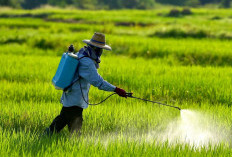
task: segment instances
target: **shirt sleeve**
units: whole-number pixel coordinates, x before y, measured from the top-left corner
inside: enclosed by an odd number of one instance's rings
[[[80,77],[84,78],[85,79],[92,85],[96,87],[101,90],[108,91],[114,91],[116,87],[113,85],[104,80],[98,73],[94,63],[90,58],[83,58],[80,63],[79,69],[79,73]]]

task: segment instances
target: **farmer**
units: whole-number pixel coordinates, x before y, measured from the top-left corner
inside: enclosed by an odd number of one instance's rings
[[[106,91],[116,92],[119,96],[123,97],[127,97],[126,91],[111,84],[106,81],[98,74],[97,69],[99,68],[100,58],[101,54],[102,56],[103,49],[111,50],[111,47],[105,44],[105,35],[101,33],[95,33],[90,40],[84,40],[82,41],[88,45],[79,50],[78,57],[80,58],[84,56],[88,56],[79,60],[79,64],[77,72],[75,75],[75,79],[79,77],[78,81],[73,84],[68,90],[63,92],[61,99],[61,102],[63,105],[62,109],[59,115],[55,118],[50,126],[44,132],[49,135],[60,132],[67,124],[70,133],[75,133],[73,132],[79,133],[82,126],[83,119],[82,115],[83,109],[88,108],[88,94],[90,86],[91,85],[98,87],[98,89]]]

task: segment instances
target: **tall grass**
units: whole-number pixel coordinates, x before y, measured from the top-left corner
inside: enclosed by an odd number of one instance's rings
[[[159,60],[146,60],[141,58],[133,59],[117,57],[111,57],[110,56],[102,58],[103,62],[99,71],[106,80],[118,86],[123,86],[129,91],[134,91],[138,96],[142,96],[146,98],[161,98],[168,100],[188,101],[201,103],[203,101],[208,101],[213,104],[216,103],[221,103],[231,105],[231,83],[230,74],[231,69],[230,67],[224,68],[201,67],[197,66],[190,67],[180,66],[169,66]],[[46,57],[28,56],[24,57],[20,56],[2,55],[1,69],[0,78],[3,83],[0,86],[4,90],[0,91],[2,100],[6,99],[14,99],[18,101],[23,100],[51,101],[58,100],[59,96],[58,94],[52,86],[51,81],[59,62],[60,57]],[[94,94],[95,97],[98,94]]]
[[[78,49],[84,45],[81,40],[91,38],[91,34],[97,31],[106,33],[107,37],[107,43],[111,45],[116,54],[128,55],[132,57],[163,58],[174,61],[179,64],[184,65],[200,65],[205,66],[209,65],[218,66],[231,66],[231,46],[230,42],[231,38],[231,19],[228,12],[221,10],[221,15],[217,10],[213,11],[209,11],[213,16],[220,15],[221,19],[217,20],[212,20],[210,16],[203,10],[193,10],[194,14],[181,18],[165,17],[156,14],[160,11],[167,12],[167,10],[143,11],[103,11],[94,12],[92,11],[83,11],[85,15],[79,11],[67,11],[62,10],[42,12],[40,9],[33,11],[4,11],[0,12],[3,18],[0,19],[1,34],[0,41],[0,53],[25,54],[31,54],[28,49],[34,49],[37,55],[61,55],[66,49],[70,43],[74,43]],[[102,18],[98,20],[94,19],[95,14]],[[47,13],[47,17],[38,16]],[[146,20],[152,20],[146,24]],[[127,17],[123,15],[129,13]],[[14,16],[9,18],[6,16]],[[108,18],[112,16],[115,18]],[[12,47],[16,47],[14,50]]]
[[[181,143],[171,144],[167,141],[163,143],[158,140],[161,134],[173,120],[180,118],[180,112],[175,109],[130,98],[125,99],[115,95],[99,106],[91,106],[83,111],[84,120],[81,137],[70,136],[66,127],[60,134],[48,138],[41,135],[43,131],[59,113],[62,106],[59,102],[62,92],[54,89],[51,80],[56,70],[62,53],[66,51],[69,44],[73,43],[77,50],[85,45],[80,40],[89,39],[95,31],[106,33],[106,41],[114,48],[112,52],[104,52],[100,66],[99,73],[109,82],[129,92],[133,92],[135,96],[166,103],[186,109],[196,110],[209,117],[220,127],[225,129],[220,133],[231,132],[232,115],[231,108],[232,99],[231,92],[231,64],[232,59],[230,39],[231,25],[230,10],[219,10],[193,9],[193,15],[176,18],[164,16],[170,11],[166,9],[145,11],[132,10],[112,11],[53,10],[0,10],[0,18],[0,113],[0,156],[52,156],[56,155],[63,156],[231,156],[231,150],[230,135],[225,143],[221,142],[216,145],[207,145],[200,148]],[[98,102],[110,94],[91,86],[90,94],[90,102]],[[203,36],[199,37],[198,30],[203,30]]]

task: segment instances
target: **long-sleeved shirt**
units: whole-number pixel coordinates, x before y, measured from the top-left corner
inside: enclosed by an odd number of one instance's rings
[[[88,57],[85,57],[81,59],[80,58],[78,68],[74,79],[75,80],[79,79],[72,85],[68,91],[69,92],[63,92],[61,99],[61,103],[62,103],[64,107],[78,106],[82,108],[86,108],[89,106],[88,105],[85,101],[89,102],[88,101],[88,95],[90,87],[91,84],[101,90],[108,91],[114,91],[116,87],[106,81],[98,74],[96,66],[94,60]],[[79,58],[84,57],[83,53],[78,53]],[[80,85],[81,83],[81,87],[80,89]],[[81,89],[82,87],[82,91],[81,93]],[[83,92],[83,97],[82,95]]]

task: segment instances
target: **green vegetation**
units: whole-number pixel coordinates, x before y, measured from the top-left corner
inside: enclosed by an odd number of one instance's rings
[[[111,11],[89,11],[49,9],[51,10],[0,10],[0,18],[0,97],[0,126],[1,156],[52,156],[56,155],[63,156],[124,156],[232,156],[231,143],[232,121],[232,114],[231,110],[232,98],[231,94],[232,88],[232,56],[231,11],[222,9],[218,10],[195,9],[191,10],[192,14],[173,17],[167,15],[171,12],[167,9],[143,11],[133,10]],[[201,148],[192,146],[187,143],[169,144],[168,141],[162,142],[158,140],[159,136],[166,128],[169,123],[180,117],[180,112],[174,109],[144,102],[130,98],[126,99],[116,96],[112,97],[103,104],[98,106],[91,106],[84,111],[84,121],[81,137],[70,136],[67,129],[63,130],[61,134],[50,137],[40,137],[43,131],[60,111],[61,106],[59,102],[62,92],[54,89],[51,80],[57,68],[61,55],[72,42],[78,50],[85,44],[80,41],[90,38],[95,31],[106,33],[106,41],[112,46],[113,51],[104,53],[100,67],[99,72],[105,79],[113,84],[133,92],[135,96],[167,103],[186,109],[198,111],[208,116],[220,127],[224,128],[221,134],[225,134],[229,131],[228,141],[220,141],[217,146],[209,144]],[[110,94],[92,87],[90,93],[90,102],[98,102]]]
[[[21,7],[25,9],[30,9],[37,8],[44,5],[48,5],[62,7],[74,7],[82,9],[96,9],[94,10],[101,9],[126,9],[124,8],[131,9],[151,9],[155,7],[160,6],[160,4],[169,5],[187,6],[196,7],[207,4],[212,4],[225,8],[229,8],[230,6],[231,0],[145,0],[147,1],[141,0],[126,0],[128,1],[120,0],[58,0],[60,1],[54,0],[0,0],[0,6],[8,6],[16,8],[20,8]]]

